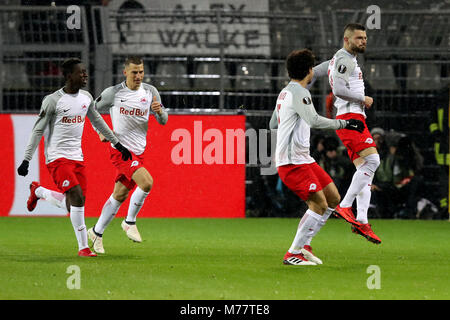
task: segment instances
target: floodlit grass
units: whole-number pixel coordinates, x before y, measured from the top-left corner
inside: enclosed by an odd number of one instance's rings
[[[449,242],[450,222],[443,221],[372,220],[374,230],[384,243],[377,246],[350,232],[350,226],[342,220],[330,219],[312,242],[314,253],[324,261],[324,265],[299,267],[282,265],[282,258],[289,247],[296,231],[299,219],[277,218],[220,219],[138,219],[138,227],[144,240],[141,244],[130,241],[120,227],[121,219],[117,218],[111,223],[104,236],[106,254],[95,258],[78,258],[76,240],[69,218],[0,217],[0,299],[142,299],[165,300],[245,300],[394,299],[450,299],[450,247]],[[80,289],[68,289],[67,282],[71,274],[67,273],[68,267],[73,265],[80,267]],[[379,266],[381,289],[369,289],[366,282],[374,274],[366,272],[371,265]],[[90,228],[97,219],[87,218],[86,224]]]

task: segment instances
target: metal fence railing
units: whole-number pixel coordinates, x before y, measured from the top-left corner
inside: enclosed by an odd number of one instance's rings
[[[202,108],[262,110],[272,109],[274,99],[288,80],[284,65],[285,56],[293,49],[308,47],[315,52],[318,62],[328,59],[341,47],[342,27],[349,21],[365,23],[369,14],[362,10],[341,10],[304,13],[257,12],[216,10],[212,11],[188,11],[111,9],[107,7],[92,7],[88,13],[81,7],[82,29],[67,29],[67,13],[64,7],[22,7],[0,6],[1,59],[2,69],[0,80],[0,110],[19,112],[37,110],[42,96],[62,84],[58,64],[68,56],[80,56],[91,69],[90,88],[96,96],[106,87],[122,80],[122,63],[127,55],[136,54],[143,56],[146,68],[146,80],[158,88],[167,104],[174,108]],[[394,111],[398,108],[398,97],[433,93],[449,81],[450,63],[450,11],[382,10],[382,29],[368,30],[369,41],[366,54],[360,60],[367,85],[376,99],[383,101],[382,109]],[[314,86],[311,92],[320,111],[324,111],[324,98],[329,91],[328,82],[324,79]],[[18,76],[8,77],[13,70]]]
[[[113,6],[121,1],[105,6],[80,7],[81,29],[67,29],[67,7],[25,6],[0,6],[0,112],[38,112],[43,97],[61,87],[63,82],[59,65],[67,57],[76,56],[82,59],[90,72],[89,90],[96,96],[105,88],[123,80],[123,63],[127,55],[140,55],[144,60],[146,72],[144,81],[155,85],[161,93],[164,104],[174,112],[239,112],[247,114],[247,121],[255,129],[266,128],[277,96],[288,80],[284,64],[286,55],[293,49],[311,48],[319,62],[330,59],[342,45],[342,30],[347,22],[357,22],[365,24],[370,14],[360,9],[330,10],[327,6],[321,7],[315,1],[308,4],[289,0],[277,1],[247,0],[244,4],[225,7],[214,4],[209,9],[194,10],[194,5],[187,9],[169,10],[178,1],[160,0],[160,7],[145,10]],[[387,130],[397,130],[412,136],[422,152],[429,167],[427,181],[432,185],[436,180],[432,145],[427,134],[429,121],[439,90],[450,82],[450,10],[392,10],[382,8],[381,29],[368,29],[368,46],[365,55],[358,58],[365,78],[366,94],[374,97],[374,108],[368,114],[369,127],[380,126]],[[311,90],[315,106],[321,114],[325,113],[325,98],[330,91],[327,79],[320,79]],[[252,167],[247,170],[249,186],[257,179],[261,185],[268,182],[257,175],[258,167]]]
[[[62,84],[62,77],[59,65],[68,57],[80,57],[89,69],[89,44],[87,28],[71,29],[67,28],[67,13],[65,7],[19,6],[0,6],[0,112],[38,112],[43,96],[59,88]],[[80,7],[80,20],[82,26],[87,26],[87,22],[85,9]]]

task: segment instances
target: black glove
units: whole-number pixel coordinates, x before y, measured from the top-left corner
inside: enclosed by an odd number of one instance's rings
[[[22,176],[26,176],[28,173],[29,161],[25,160],[23,160],[23,161],[17,170],[18,174]]]
[[[358,132],[362,133],[364,131],[365,127],[363,122],[359,120],[353,119],[348,119],[350,120],[346,120],[346,124],[345,129],[358,131]]]
[[[119,141],[114,147],[120,152],[122,153],[122,160],[124,161],[131,160],[132,158],[132,156],[129,150],[124,147]]]

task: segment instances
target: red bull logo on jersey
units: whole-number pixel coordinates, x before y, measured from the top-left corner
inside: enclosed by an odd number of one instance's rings
[[[84,117],[82,116],[72,116],[74,117],[63,116],[61,122],[63,123],[67,123],[71,124],[76,123],[83,123],[84,121]]]
[[[143,116],[143,117],[147,115],[148,113],[148,109],[144,110],[137,109],[135,108],[131,108],[131,110],[129,110],[123,107],[120,107],[120,114],[132,116]]]

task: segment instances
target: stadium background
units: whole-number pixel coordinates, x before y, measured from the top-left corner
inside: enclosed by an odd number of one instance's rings
[[[213,217],[232,216],[296,216],[304,205],[293,196],[281,201],[276,194],[277,175],[261,175],[261,163],[244,165],[198,164],[174,166],[167,155],[175,144],[170,138],[175,128],[185,128],[194,135],[194,121],[204,121],[204,128],[217,128],[225,134],[226,128],[266,130],[277,94],[287,81],[283,60],[291,50],[306,47],[313,50],[318,61],[328,60],[341,45],[341,29],[350,21],[365,24],[370,15],[366,10],[374,1],[283,1],[261,0],[192,1],[163,0],[117,1],[56,1],[56,7],[49,7],[50,1],[4,1],[0,9],[0,107],[4,141],[0,149],[8,156],[2,159],[2,184],[14,191],[0,194],[3,207],[0,215],[26,214],[25,203],[27,181],[15,174],[15,168],[22,159],[24,147],[43,97],[61,87],[63,82],[58,65],[67,57],[78,56],[87,64],[90,73],[89,90],[95,97],[106,87],[122,81],[121,64],[128,54],[139,54],[145,59],[146,81],[156,86],[161,94],[164,104],[169,110],[171,126],[165,129],[152,122],[149,137],[151,154],[147,162],[161,188],[156,188],[143,210],[151,216]],[[414,140],[424,158],[424,182],[423,197],[439,205],[438,191],[444,182],[448,184],[448,171],[444,174],[435,159],[434,142],[428,127],[449,82],[450,62],[450,5],[448,1],[376,1],[381,10],[381,28],[367,31],[369,39],[366,53],[360,60],[367,87],[367,95],[374,97],[374,107],[368,114],[368,128],[381,127],[386,131],[393,130],[406,134]],[[88,124],[84,141],[86,157],[92,166],[89,185],[97,197],[89,194],[87,214],[93,216],[111,191],[113,169],[101,170],[109,164],[105,148],[101,149]],[[311,91],[318,111],[326,115],[326,98],[330,90],[326,79],[317,82]],[[67,21],[71,14],[66,11],[69,5],[80,5],[81,29],[68,29]],[[35,177],[52,184],[43,166],[42,147],[35,157]],[[41,213],[51,214],[53,209],[41,207]],[[165,201],[170,198],[191,200]],[[22,202],[22,208],[13,206]]]

